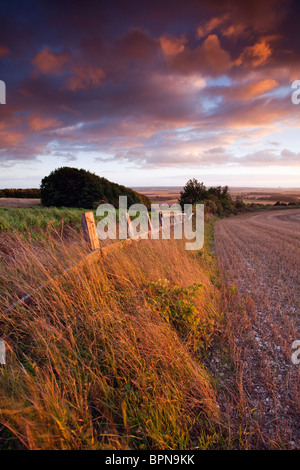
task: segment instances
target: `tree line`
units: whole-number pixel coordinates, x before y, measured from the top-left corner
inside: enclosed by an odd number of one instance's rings
[[[13,188],[6,188],[4,189],[0,189],[0,198],[35,198],[39,199],[41,196],[41,192],[39,188],[33,188],[25,189],[17,188],[19,189]]]

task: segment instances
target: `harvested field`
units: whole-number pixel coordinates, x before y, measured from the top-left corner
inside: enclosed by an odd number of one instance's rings
[[[238,389],[238,402],[230,403],[225,397],[224,406],[233,421],[232,426],[238,426],[238,421],[243,416],[244,435],[249,447],[262,448],[299,448],[299,365],[293,364],[291,359],[293,341],[300,339],[299,327],[300,299],[300,210],[286,210],[233,217],[219,221],[215,224],[215,248],[219,266],[225,275],[228,290],[227,321],[227,336],[231,358],[234,360],[235,368],[232,377]]]

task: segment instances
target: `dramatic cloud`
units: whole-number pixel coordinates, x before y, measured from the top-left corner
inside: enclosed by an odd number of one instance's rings
[[[74,70],[74,75],[67,79],[66,84],[69,89],[73,91],[80,90],[86,88],[91,88],[95,87],[100,86],[105,76],[105,73],[102,68],[98,67],[90,67],[92,66],[84,67],[76,66]]]
[[[0,6],[2,25],[0,32],[0,48],[1,80],[5,81],[7,89],[7,105],[0,105],[0,162],[5,167],[33,161],[56,165],[68,161],[85,167],[85,162],[103,164],[108,171],[125,173],[126,164],[139,169],[167,171],[171,168],[237,168],[280,166],[299,167],[299,154],[296,143],[300,125],[299,108],[291,103],[291,80],[300,79],[299,25],[297,21],[300,11],[296,1],[265,0],[246,0],[242,2],[227,0],[154,1],[150,2],[115,1],[113,5],[103,1],[95,2],[87,0],[82,4],[66,1],[39,2],[35,8],[20,9],[21,2],[14,0],[9,4]]]
[[[170,36],[162,36],[159,40],[161,48],[163,52],[167,57],[169,56],[173,57],[184,51],[185,48],[186,38],[178,38]]]
[[[246,67],[257,67],[261,65],[266,62],[269,57],[271,56],[272,52],[270,45],[266,42],[267,41],[263,39],[258,42],[252,46],[246,47],[240,56],[236,61],[236,65],[242,65]]]
[[[224,93],[224,97],[231,99],[240,100],[249,100],[260,96],[270,91],[279,86],[279,82],[275,80],[271,79],[266,79],[268,80],[264,80],[252,83],[242,86],[238,86],[230,88]]]
[[[213,31],[214,31],[221,25],[228,21],[229,15],[227,14],[220,17],[213,17],[202,26],[197,27],[197,34],[198,38],[201,38],[206,36]]]
[[[38,132],[42,130],[61,127],[62,123],[61,122],[56,120],[57,119],[34,116],[30,116],[28,120],[28,123],[31,129]]]

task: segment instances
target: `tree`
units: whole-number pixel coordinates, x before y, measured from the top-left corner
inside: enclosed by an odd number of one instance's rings
[[[111,182],[104,178],[83,169],[67,167],[61,167],[51,172],[50,175],[43,178],[41,184],[41,201],[46,206],[58,206],[87,208],[90,209],[104,202],[109,203],[118,208],[119,196],[127,196],[127,201],[128,205],[141,202],[142,196],[128,188]],[[143,197],[143,203],[147,202],[147,207],[151,204],[149,198]]]
[[[183,191],[180,192],[180,195],[179,202],[181,205],[186,204],[193,204],[203,200],[207,198],[207,194],[208,194],[205,186],[203,182],[201,183],[197,181],[197,180],[193,178],[194,179],[190,179],[184,187]]]

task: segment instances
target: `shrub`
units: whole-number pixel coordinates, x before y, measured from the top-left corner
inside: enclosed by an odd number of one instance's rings
[[[241,197],[237,197],[235,202],[235,206],[237,210],[241,210],[245,208],[246,206],[246,205],[242,198]]]
[[[192,179],[187,182],[184,189],[180,194],[179,202],[182,207],[186,204],[204,203],[205,207],[205,212],[218,215],[225,215],[236,212],[235,206],[230,195],[228,186],[220,187],[222,186],[212,187],[207,190],[203,183],[199,183],[196,179]]]
[[[194,204],[207,197],[207,192],[206,188],[204,184],[199,182],[195,179],[190,179],[184,187],[184,189],[180,194],[179,202],[181,205],[186,204]]]
[[[150,282],[151,294],[149,301],[155,311],[158,311],[163,318],[173,326],[182,339],[192,341],[194,350],[205,349],[210,345],[212,334],[214,330],[214,319],[203,318],[195,304],[194,299],[198,296],[203,284],[195,283],[187,288],[177,285],[171,285],[167,279],[163,280],[160,279],[156,282]]]
[[[141,202],[142,196],[128,188],[111,182],[104,178],[83,169],[79,169],[67,167],[63,167],[55,170],[48,176],[43,178],[41,185],[41,197],[42,203],[46,206],[61,206],[70,207],[93,208],[95,204],[108,203],[118,207],[119,196],[127,196],[128,200],[128,205]],[[149,204],[151,201],[146,198]]]

